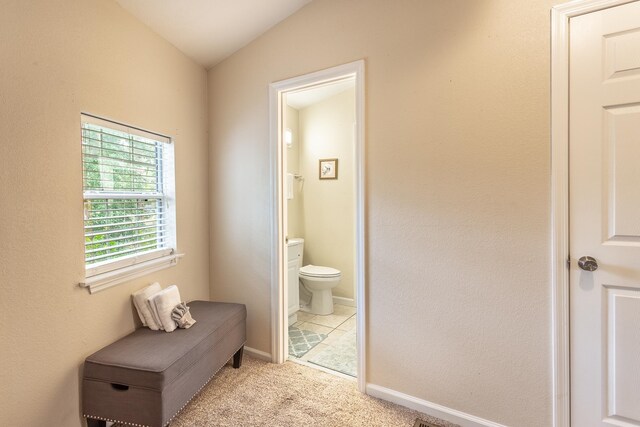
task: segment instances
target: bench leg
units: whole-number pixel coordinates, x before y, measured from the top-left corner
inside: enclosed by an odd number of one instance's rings
[[[240,368],[240,367],[242,363],[243,351],[244,347],[242,347],[234,354],[233,359],[233,368],[237,369]]]
[[[87,423],[87,427],[106,427],[106,421],[89,418],[86,418]]]

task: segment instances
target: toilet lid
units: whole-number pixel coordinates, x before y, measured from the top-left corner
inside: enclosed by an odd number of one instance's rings
[[[313,277],[335,277],[340,276],[341,272],[338,270],[330,267],[320,266],[308,265],[300,268],[299,273],[301,275]]]

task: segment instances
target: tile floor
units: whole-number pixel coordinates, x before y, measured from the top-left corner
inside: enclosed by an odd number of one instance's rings
[[[338,304],[334,304],[334,313],[330,315],[316,315],[298,310],[298,321],[292,325],[300,329],[327,335],[325,339],[299,358],[289,355],[290,359],[295,359],[308,361],[324,351],[329,349],[333,350],[337,349],[332,345],[337,344],[339,338],[349,331],[355,330],[356,326],[356,308]]]

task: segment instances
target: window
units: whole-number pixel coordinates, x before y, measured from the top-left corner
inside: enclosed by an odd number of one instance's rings
[[[172,141],[168,137],[83,114],[82,119],[82,149],[86,280],[84,284],[93,292],[97,287],[107,287],[175,263],[176,255],[175,211],[173,149]]]

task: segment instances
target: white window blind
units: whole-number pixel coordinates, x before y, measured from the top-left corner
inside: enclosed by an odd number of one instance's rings
[[[85,253],[86,277],[145,262],[172,254],[175,249],[175,218],[173,160],[173,148],[170,138],[160,135],[83,114],[82,119],[82,154],[83,176]]]

